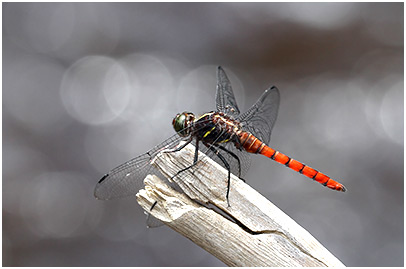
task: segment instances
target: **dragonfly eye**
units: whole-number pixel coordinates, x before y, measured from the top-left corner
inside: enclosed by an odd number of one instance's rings
[[[190,133],[190,128],[188,128],[190,123],[193,118],[194,117],[190,117],[194,114],[188,112],[184,112],[180,114],[177,114],[173,120],[172,125],[175,130],[180,136],[185,137],[189,135]]]

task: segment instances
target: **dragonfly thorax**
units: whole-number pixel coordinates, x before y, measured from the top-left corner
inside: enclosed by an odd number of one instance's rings
[[[192,124],[195,119],[195,115],[192,113],[186,111],[182,113],[178,113],[174,118],[172,122],[173,127],[178,134],[183,137],[185,137],[189,136],[191,132],[191,128],[190,128]]]
[[[238,134],[242,132],[241,126],[239,122],[231,118],[225,114],[221,112],[216,112],[212,111],[204,114],[195,120],[193,127],[193,135],[199,140],[207,144],[214,145],[218,145],[222,143],[231,142],[239,142],[235,139],[238,139]]]

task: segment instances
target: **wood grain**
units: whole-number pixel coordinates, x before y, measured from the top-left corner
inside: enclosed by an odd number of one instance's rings
[[[229,202],[229,207],[225,197],[227,186],[227,171],[222,167],[201,153],[199,153],[199,158],[198,169],[188,170],[183,173],[181,177],[174,177],[173,180],[184,193],[179,192],[172,188],[164,181],[155,176],[148,176],[144,181],[146,187],[137,194],[137,200],[144,210],[173,229],[191,240],[230,266],[277,266],[281,267],[290,266],[345,266],[308,232],[263,196],[239,179],[232,175]],[[193,162],[194,148],[191,144],[181,151],[173,153],[160,153],[154,161],[154,165],[169,179],[179,170],[188,166]],[[218,211],[206,207],[210,205],[219,209]],[[155,202],[154,209],[150,211],[151,207]],[[229,215],[229,219],[222,215]],[[223,214],[217,212],[223,210]]]

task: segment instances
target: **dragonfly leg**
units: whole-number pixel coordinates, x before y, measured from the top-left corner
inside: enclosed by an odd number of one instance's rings
[[[239,158],[236,154],[231,151],[220,145],[218,147],[222,150],[226,152],[232,156],[234,158],[235,158],[238,164],[238,175],[239,179],[243,181],[244,182],[246,181],[242,178],[241,177],[241,163]]]
[[[176,152],[181,150],[185,147],[192,141],[193,137],[191,136],[187,139],[189,140],[184,140],[186,141],[183,145],[179,146],[179,144],[176,148],[172,149],[164,150],[163,152],[167,153],[171,153]]]
[[[197,164],[198,158],[199,145],[199,141],[200,140],[196,139],[196,144],[194,158],[193,164],[185,168],[180,170],[173,176],[170,178],[172,179],[177,176],[181,173],[191,168]],[[185,147],[185,145],[190,143],[191,142],[191,138],[189,142],[184,145],[181,146],[180,149],[176,149],[173,151],[178,151]]]
[[[230,207],[229,199],[229,195],[231,178],[231,171],[230,166],[226,159],[222,156],[218,149],[214,148],[220,146],[215,146],[213,143],[212,145],[203,142],[206,147],[207,147],[217,155],[223,163],[228,172],[227,190],[226,197],[228,207]],[[228,152],[228,150],[225,151]],[[235,157],[239,158],[236,156],[235,156]]]

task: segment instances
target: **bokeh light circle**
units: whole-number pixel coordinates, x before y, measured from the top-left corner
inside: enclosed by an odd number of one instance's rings
[[[126,70],[116,61],[110,58],[102,56],[87,56],[74,63],[66,72],[61,85],[61,97],[66,109],[70,115],[77,120],[87,124],[97,125],[106,123],[115,119],[122,113],[127,106],[131,97],[130,84]]]
[[[40,237],[57,238],[71,237],[84,221],[87,213],[87,194],[85,191],[83,177],[69,172],[48,172],[39,175],[26,184],[22,192],[22,197],[20,207],[20,213],[24,218],[26,226]]]

